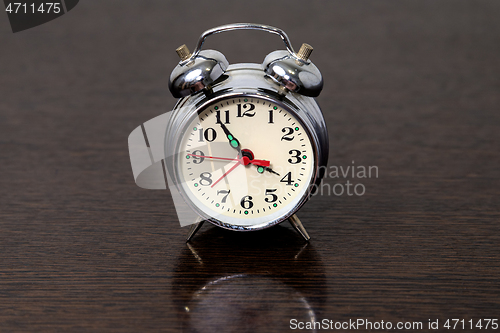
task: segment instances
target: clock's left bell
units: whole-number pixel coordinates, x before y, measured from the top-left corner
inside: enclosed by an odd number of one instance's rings
[[[169,88],[173,96],[177,98],[188,96],[204,89],[210,91],[212,83],[220,78],[225,72],[228,66],[228,62],[223,54],[214,50],[204,50],[193,56],[185,45],[183,45],[176,50],[181,60],[172,72],[169,81]]]

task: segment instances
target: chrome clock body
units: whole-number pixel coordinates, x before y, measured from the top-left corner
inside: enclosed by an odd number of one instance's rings
[[[129,137],[129,147],[133,172],[137,184],[144,188],[171,188],[174,204],[179,195],[190,208],[182,211],[193,211],[198,218],[180,219],[181,225],[192,224],[187,240],[191,239],[205,221],[226,229],[241,231],[259,230],[273,226],[287,220],[308,241],[309,235],[295,213],[312,195],[320,183],[327,164],[329,148],[328,133],[321,109],[314,98],[319,95],[323,87],[323,79],[319,69],[308,59],[314,48],[304,43],[296,53],[286,33],[275,27],[249,23],[236,23],[213,28],[202,33],[192,54],[184,44],[176,50],[181,60],[172,72],[168,86],[173,96],[179,99],[171,113],[158,116],[135,129]],[[223,54],[214,50],[201,50],[206,38],[212,35],[231,30],[259,30],[278,35],[287,49],[270,52],[261,63],[229,64]],[[164,176],[166,182],[157,181]]]
[[[238,64],[229,66],[225,73],[224,79],[212,86],[209,93],[199,93],[181,99],[175,107],[165,137],[165,156],[171,156],[166,165],[174,183],[186,201],[203,219],[223,228],[242,231],[259,230],[275,225],[289,218],[306,202],[314,188],[313,184],[319,184],[328,159],[328,139],[326,127],[320,108],[313,98],[294,93],[281,94],[280,86],[263,74],[262,65],[256,64]],[[233,224],[225,222],[193,203],[182,184],[185,182],[178,169],[180,161],[185,158],[185,154],[180,147],[182,139],[187,131],[192,130],[189,126],[198,115],[209,106],[232,98],[247,99],[255,98],[268,101],[293,114],[305,130],[312,144],[314,157],[313,174],[301,196],[293,206],[287,206],[282,214],[260,223]]]

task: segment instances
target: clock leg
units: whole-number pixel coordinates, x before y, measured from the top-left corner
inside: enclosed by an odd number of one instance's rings
[[[198,217],[195,223],[191,225],[186,241],[187,242],[189,242],[191,239],[201,227],[202,226],[204,222],[202,218]]]
[[[190,250],[193,255],[198,261],[201,264],[203,264],[203,262],[201,258],[197,253],[195,249],[191,246],[189,242],[186,243],[187,246]]]
[[[302,224],[300,220],[296,215],[296,214],[291,215],[288,220],[298,233],[302,235],[305,240],[308,241],[310,240],[310,237]]]

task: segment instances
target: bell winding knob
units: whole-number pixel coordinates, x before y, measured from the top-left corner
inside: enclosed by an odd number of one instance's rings
[[[304,42],[297,53],[297,57],[302,60],[305,61],[307,61],[311,54],[313,50],[313,47],[310,45]]]
[[[184,61],[190,58],[191,56],[191,54],[186,44],[183,44],[183,45],[179,47],[176,49],[176,53],[177,53],[181,60],[182,61]]]

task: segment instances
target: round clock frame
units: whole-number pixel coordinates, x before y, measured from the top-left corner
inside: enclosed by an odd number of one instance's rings
[[[294,214],[308,199],[320,181],[328,159],[328,141],[326,128],[320,108],[313,98],[291,93],[285,95],[280,94],[275,83],[262,75],[262,66],[257,64],[238,64],[229,66],[225,72],[227,79],[211,87],[212,91],[208,94],[199,93],[182,98],[174,108],[166,134],[165,141],[165,156],[174,156],[166,166],[174,183],[188,205],[200,215],[202,219],[220,227],[233,230],[244,231],[258,230],[270,227],[284,221]],[[184,186],[185,180],[182,176],[179,166],[187,154],[181,144],[193,121],[209,108],[228,99],[256,99],[269,102],[284,110],[295,118],[307,134],[311,143],[313,155],[312,162],[313,171],[311,177],[302,189],[300,197],[291,205],[287,205],[280,215],[262,223],[233,224],[225,222],[193,202]]]

